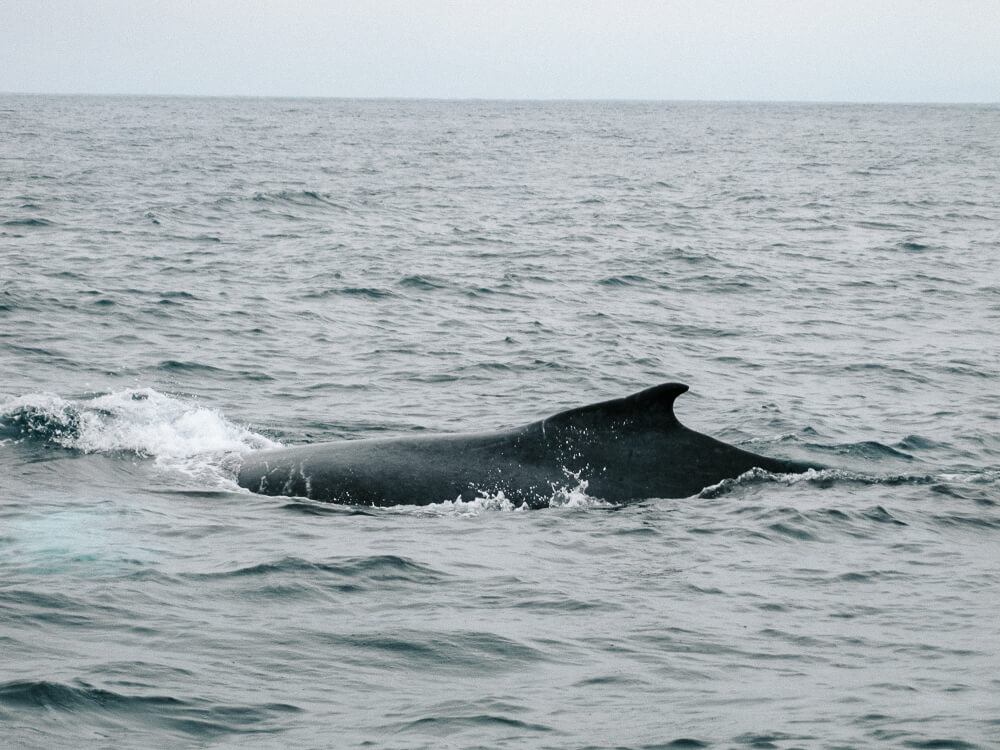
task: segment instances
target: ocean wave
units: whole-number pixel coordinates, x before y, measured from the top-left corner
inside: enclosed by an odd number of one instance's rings
[[[158,369],[169,372],[173,371],[186,373],[190,372],[197,373],[211,373],[220,372],[220,369],[206,364],[190,361],[171,360],[162,360],[157,366]]]
[[[290,704],[269,704],[238,706],[217,705],[201,699],[184,699],[168,695],[131,695],[94,686],[79,679],[70,684],[45,680],[20,680],[0,684],[0,717],[11,719],[15,713],[23,717],[27,711],[44,712],[47,721],[53,719],[116,727],[159,727],[199,737],[280,731],[282,727],[274,725],[275,719],[290,713],[299,713],[302,709]]]
[[[338,203],[332,195],[310,190],[284,190],[273,192],[259,192],[253,195],[251,200],[256,205],[252,212],[258,216],[275,218],[280,220],[301,222],[318,218],[327,219],[348,214],[351,210],[350,203]],[[280,234],[288,234],[284,231]]]
[[[346,210],[345,206],[333,200],[331,195],[310,190],[293,191],[288,190],[273,192],[258,192],[253,197],[254,202],[287,204],[299,206],[326,206]]]
[[[387,666],[395,670],[418,670],[431,674],[468,674],[470,669],[479,674],[511,672],[549,661],[546,652],[518,640],[494,633],[471,630],[450,630],[444,631],[399,629],[391,632],[349,633],[318,633],[316,638],[351,655],[344,660],[369,668],[374,665]]]
[[[606,277],[597,282],[600,286],[611,287],[626,287],[647,285],[651,283],[650,279],[638,274],[625,274],[621,275]]]
[[[417,274],[404,277],[398,283],[399,286],[417,290],[428,291],[447,288],[451,285],[446,281],[434,276]]]
[[[14,227],[49,227],[54,226],[53,222],[46,219],[32,218],[25,219],[14,219],[3,222],[3,226]]]
[[[322,562],[315,562],[295,557],[286,557],[276,561],[255,564],[220,572],[184,574],[184,577],[201,580],[277,576],[292,574],[326,575],[352,579],[359,579],[383,582],[397,581],[432,584],[440,581],[446,576],[440,571],[407,558],[394,555],[375,555],[362,557],[351,557]]]
[[[403,733],[416,731],[422,734],[427,733],[443,736],[449,736],[457,732],[468,731],[488,731],[493,728],[499,727],[506,731],[529,732],[549,732],[554,730],[551,726],[526,722],[503,715],[487,714],[475,714],[456,716],[430,716],[411,721],[396,727],[395,731]]]
[[[373,299],[382,299],[395,297],[397,295],[390,290],[372,287],[340,287],[318,290],[304,294],[302,298],[309,299],[321,299],[338,296],[346,296],[367,297]]]
[[[863,441],[855,443],[826,446],[813,445],[809,447],[855,458],[870,460],[899,459],[906,461],[915,461],[914,456],[899,449],[905,447],[920,447],[917,443],[909,444],[900,443],[898,447],[894,447],[875,441]]]
[[[0,684],[0,705],[34,707],[60,710],[74,710],[88,706],[107,708],[116,708],[143,705],[183,705],[183,701],[166,696],[156,696],[146,697],[128,696],[91,686],[85,683],[71,685],[41,680],[43,681],[17,681]]]

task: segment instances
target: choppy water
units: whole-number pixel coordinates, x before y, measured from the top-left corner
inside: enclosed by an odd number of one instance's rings
[[[1,96],[0,110],[0,746],[512,747],[1000,747],[1000,387],[1000,107],[296,101]],[[234,455],[245,448],[377,435],[510,426],[673,379],[692,385],[676,407],[682,423],[760,453],[818,460],[835,468],[805,477],[747,476],[682,500],[651,499],[618,508],[570,487],[547,510],[516,511],[501,497],[381,511],[251,495],[233,485]]]

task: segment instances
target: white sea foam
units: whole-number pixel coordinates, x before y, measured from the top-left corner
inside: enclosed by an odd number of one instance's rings
[[[420,506],[394,506],[392,510],[405,513],[421,512],[463,516],[474,516],[490,512],[523,512],[529,509],[529,505],[515,503],[501,490],[493,492],[482,491],[471,500],[466,501],[459,497],[454,500]],[[544,498],[549,508],[571,508],[610,507],[611,503],[587,494],[587,482],[575,476],[570,476],[576,483],[559,486],[553,485],[550,497]]]
[[[52,393],[29,394],[0,402],[0,433],[8,440],[40,439],[65,448],[90,453],[129,453],[152,459],[163,468],[201,477],[230,472],[226,456],[247,450],[280,447],[277,443],[225,418],[218,410],[147,388],[123,390],[81,399],[67,399]]]
[[[833,479],[840,476],[841,472],[834,470],[823,470],[809,469],[800,473],[773,473],[757,467],[755,467],[738,476],[724,479],[717,483],[704,488],[698,493],[698,497],[705,499],[716,498],[742,487],[766,483],[778,483],[788,485],[793,485],[803,482],[814,482]]]

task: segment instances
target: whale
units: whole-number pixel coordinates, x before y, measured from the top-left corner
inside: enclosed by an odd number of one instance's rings
[[[237,477],[238,485],[255,493],[299,497],[334,503],[373,506],[419,505],[502,496],[516,506],[543,507],[561,490],[583,488],[587,495],[614,503],[654,498],[684,498],[756,468],[774,474],[802,473],[822,466],[754,454],[683,426],[674,415],[674,400],[689,389],[687,385],[671,381],[624,397],[567,410],[523,426],[496,431],[346,440],[255,451],[243,454]]]

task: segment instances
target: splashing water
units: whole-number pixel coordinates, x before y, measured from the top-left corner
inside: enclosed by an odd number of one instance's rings
[[[146,388],[124,390],[82,399],[67,399],[51,393],[30,394],[0,402],[0,441],[38,440],[66,449],[99,454],[130,453],[143,458],[152,458],[158,467],[183,473],[202,479],[228,475],[233,472],[231,456],[242,451],[276,447],[280,444],[229,421],[219,411]]]
[[[523,512],[531,510],[527,503],[516,503],[506,496],[502,490],[492,491],[480,490],[478,495],[473,499],[466,501],[459,497],[452,501],[410,506],[406,505],[393,506],[383,509],[388,512],[413,514],[451,515],[463,517],[470,517],[491,512]],[[614,504],[588,494],[588,482],[580,478],[579,474],[566,471],[567,478],[571,482],[563,485],[552,484],[551,495],[545,499],[544,506],[552,509],[559,508],[572,509],[602,507],[614,507]]]

